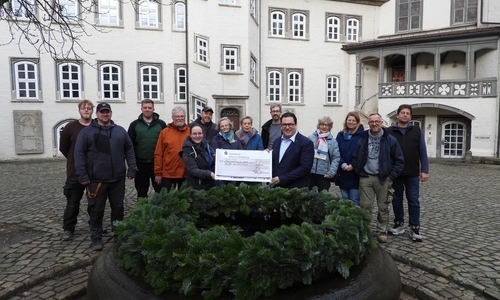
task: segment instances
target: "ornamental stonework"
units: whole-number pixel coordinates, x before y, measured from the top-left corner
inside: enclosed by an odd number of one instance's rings
[[[16,154],[36,154],[43,153],[43,137],[42,114],[42,110],[14,110],[13,113],[15,140],[15,148]]]

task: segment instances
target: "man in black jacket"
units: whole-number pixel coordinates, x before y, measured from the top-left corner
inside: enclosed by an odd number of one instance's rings
[[[281,128],[281,123],[280,119],[282,112],[282,108],[280,104],[274,103],[270,107],[270,113],[272,118],[269,120],[262,126],[261,135],[263,141],[263,145],[264,149],[272,150],[273,146],[273,142],[282,135]]]
[[[154,166],[154,153],[160,132],[166,127],[166,123],[160,119],[158,114],[154,112],[154,102],[150,99],[146,99],[141,102],[141,113],[138,118],[131,123],[128,130],[128,133],[132,141],[134,148],[137,167],[137,171],[135,179],[135,187],[137,191],[137,198],[144,197],[148,197],[149,186],[151,182],[155,192],[160,192],[161,188],[155,181]]]
[[[201,114],[196,120],[189,124],[189,128],[190,127],[194,124],[198,124],[199,125],[203,128],[204,132],[204,140],[210,145],[212,140],[215,135],[217,135],[218,131],[216,127],[216,124],[212,122],[213,113],[214,113],[213,109],[209,106],[205,106],[202,110]]]

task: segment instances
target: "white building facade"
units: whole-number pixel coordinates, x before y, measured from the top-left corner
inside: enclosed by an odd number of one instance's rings
[[[346,113],[356,109],[364,118],[372,112],[380,112],[387,126],[395,121],[395,110],[402,103],[413,105],[414,123],[424,128],[429,157],[463,158],[467,150],[478,156],[498,156],[499,109],[498,105],[499,47],[500,28],[493,12],[500,9],[494,1],[460,0],[308,0],[185,0],[159,4],[153,1],[141,1],[135,6],[115,0],[99,0],[95,12],[86,15],[86,20],[105,32],[81,37],[85,50],[77,60],[54,59],[47,53],[40,54],[23,39],[0,47],[0,99],[3,115],[0,121],[0,160],[43,158],[62,156],[57,150],[60,129],[68,122],[78,117],[77,103],[83,99],[111,104],[114,122],[126,128],[140,113],[140,101],[147,98],[155,100],[156,112],[167,122],[171,122],[171,109],[176,106],[186,107],[191,122],[206,104],[214,109],[214,122],[226,115],[236,123],[245,115],[252,116],[257,129],[270,118],[269,112],[271,103],[280,103],[285,111],[296,112],[299,130],[307,136],[315,130],[318,117],[329,116],[334,120],[334,134],[341,129]],[[28,22],[31,17],[28,6],[19,6],[20,0],[11,0],[3,9],[16,10],[18,22]],[[0,32],[7,32],[11,21],[1,19]],[[69,5],[68,12],[78,11],[82,7]],[[31,14],[42,12],[34,7]]]

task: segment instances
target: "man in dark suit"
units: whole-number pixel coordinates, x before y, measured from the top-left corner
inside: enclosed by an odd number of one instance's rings
[[[272,162],[272,177],[271,182],[276,186],[287,188],[300,188],[309,186],[309,175],[313,164],[314,154],[314,146],[311,140],[297,132],[297,119],[294,113],[288,112],[281,115],[281,124],[282,136],[274,141],[273,145]]]

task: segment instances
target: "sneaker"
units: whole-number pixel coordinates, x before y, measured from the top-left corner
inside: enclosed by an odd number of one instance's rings
[[[422,237],[419,233],[420,226],[417,226],[411,225],[410,228],[409,236],[413,241],[418,242],[423,242]]]
[[[386,234],[385,233],[381,233],[378,235],[378,239],[379,243],[386,243],[388,242],[388,238]]]
[[[404,224],[404,222],[402,222],[396,221],[393,227],[394,228],[389,229],[388,233],[391,235],[399,235],[405,233]]]
[[[69,230],[65,230],[62,238],[63,241],[69,241],[73,239],[73,232]]]
[[[102,242],[100,239],[96,239],[92,241],[92,245],[91,247],[93,251],[102,251],[103,247]]]

